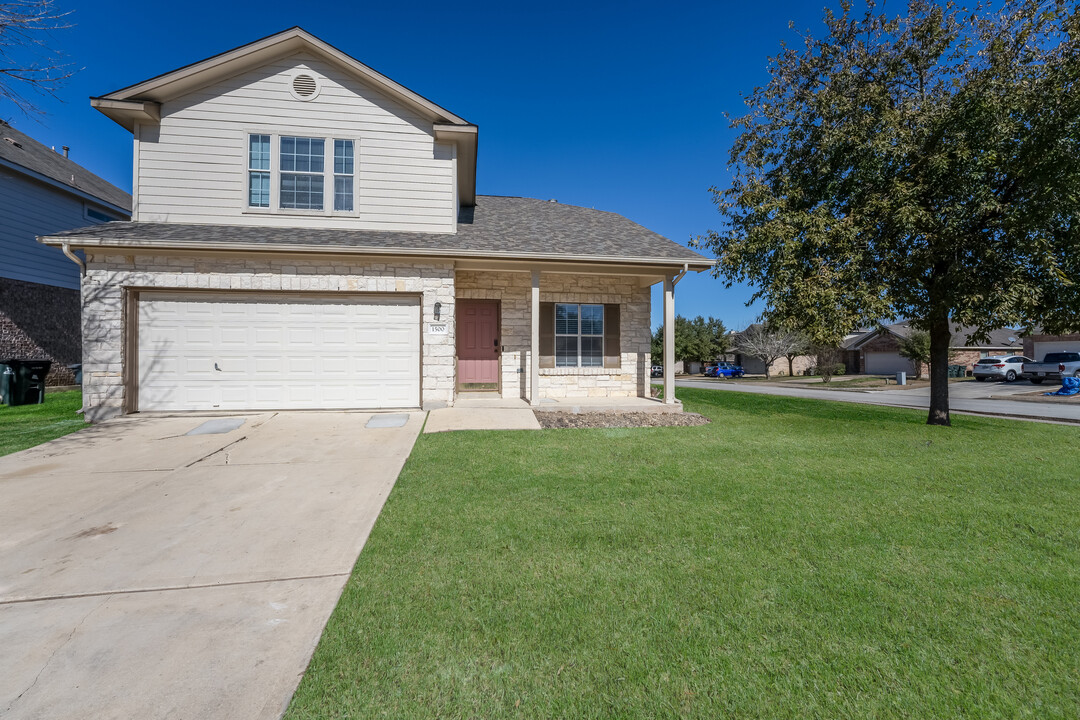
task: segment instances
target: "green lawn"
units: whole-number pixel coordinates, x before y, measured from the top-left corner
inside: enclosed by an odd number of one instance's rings
[[[26,449],[81,429],[86,426],[82,416],[76,413],[82,406],[81,392],[77,390],[46,394],[44,404],[39,404],[10,407],[0,405],[0,456]]]
[[[421,436],[358,562],[286,717],[291,718],[940,718],[1076,718],[1080,709],[1080,428],[957,416],[952,428],[927,427],[924,412],[704,390],[679,390],[688,408],[713,417],[710,427],[443,434]]]

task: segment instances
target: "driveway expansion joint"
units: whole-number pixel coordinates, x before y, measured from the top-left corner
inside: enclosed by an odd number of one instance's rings
[[[242,586],[323,579],[338,577],[348,577],[352,571],[345,572],[263,579],[225,582],[143,588],[117,589],[95,592],[65,594],[4,600],[0,598],[0,607],[4,606],[40,602],[75,599],[151,593]]]

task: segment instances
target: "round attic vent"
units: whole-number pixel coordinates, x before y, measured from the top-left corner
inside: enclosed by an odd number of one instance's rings
[[[301,74],[294,77],[292,83],[292,89],[295,96],[303,100],[309,100],[316,96],[318,92],[318,85],[314,77],[306,74]]]

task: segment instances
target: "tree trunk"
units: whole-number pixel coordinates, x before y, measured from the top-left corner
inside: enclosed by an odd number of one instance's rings
[[[951,333],[948,315],[940,315],[931,319],[929,328],[930,342],[930,369],[929,373],[930,383],[930,403],[927,424],[947,426],[951,425],[949,410],[949,383],[948,372],[949,350],[951,343]]]
[[[789,376],[793,377],[794,376],[793,367],[793,356],[789,355],[787,357],[789,365]]]

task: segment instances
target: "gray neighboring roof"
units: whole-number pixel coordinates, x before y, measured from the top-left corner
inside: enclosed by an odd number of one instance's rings
[[[44,239],[58,245],[62,240],[78,247],[107,246],[198,249],[274,249],[392,253],[462,256],[661,262],[668,264],[687,263],[700,267],[712,265],[713,261],[615,213],[527,198],[478,195],[476,207],[462,209],[456,234],[236,225],[208,225],[132,222],[117,222],[53,234]]]
[[[130,214],[132,203],[130,195],[69,159],[42,144],[20,131],[0,120],[0,158],[44,176],[52,180],[100,199],[107,203],[125,210]]]
[[[954,348],[986,348],[990,349],[1005,348],[1022,348],[1022,332],[1018,329],[1006,328],[1001,328],[990,331],[988,340],[984,342],[973,342],[968,339],[976,330],[972,327],[952,324],[952,341],[950,346]],[[853,349],[877,334],[879,330],[883,330],[903,339],[908,337],[915,331],[908,319],[900,322],[869,331],[865,334],[852,340],[848,346]]]

